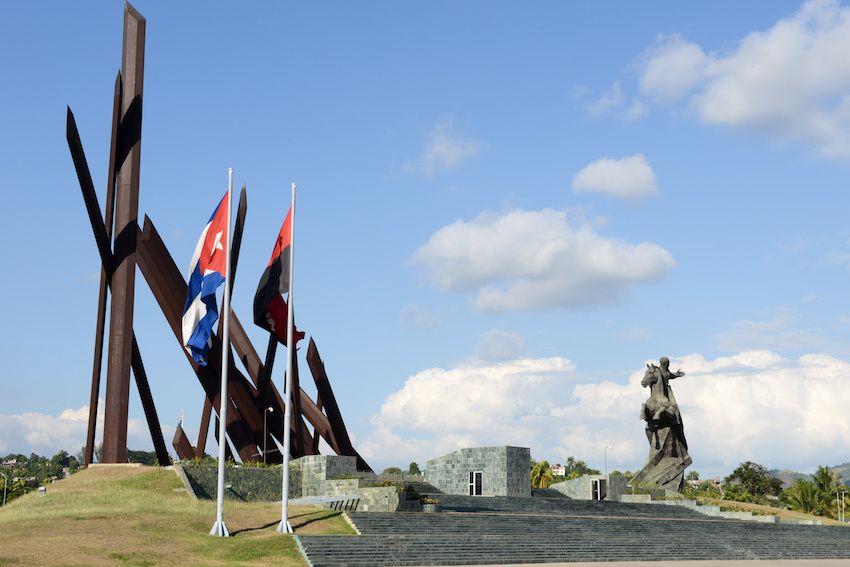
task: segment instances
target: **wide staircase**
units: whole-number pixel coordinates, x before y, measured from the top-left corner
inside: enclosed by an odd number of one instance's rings
[[[352,512],[348,515],[361,534],[354,536],[298,536],[299,544],[309,563],[315,567],[504,564],[597,561],[843,559],[850,559],[850,529],[836,526],[799,526],[760,524],[724,519],[712,519],[685,508],[623,503],[582,501],[563,498],[518,498],[453,496],[440,494],[442,513],[386,513]]]
[[[659,507],[645,504],[582,500],[574,500],[564,497],[480,497],[434,494],[433,497],[439,500],[441,508],[445,511],[456,512],[495,512],[529,514],[587,516],[603,516],[705,519],[703,515],[684,507]]]

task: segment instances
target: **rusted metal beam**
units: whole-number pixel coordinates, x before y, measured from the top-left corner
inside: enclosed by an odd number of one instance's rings
[[[312,442],[312,448],[313,454],[319,454],[320,434],[317,428],[314,427],[314,432]],[[322,401],[321,394],[317,394],[316,405],[320,412],[322,409]]]
[[[85,466],[91,464],[93,458],[102,365],[107,292],[111,276],[104,265],[101,269],[97,312],[96,333],[94,347],[94,352],[86,446],[85,451]],[[120,71],[116,77],[114,89],[112,125],[110,139],[110,148],[105,206],[105,228],[107,241],[111,241],[114,208],[116,147],[118,142],[118,132],[120,121],[120,112],[122,85]]]
[[[300,393],[301,403],[303,415],[319,434],[337,454],[342,454],[340,446],[335,437],[330,424],[327,418],[321,410],[312,400],[306,392],[302,389]]]
[[[261,368],[257,371],[258,377],[256,385],[257,385],[258,397],[264,405],[269,403],[271,382],[271,376],[273,368],[278,341],[270,332],[264,363]]]
[[[327,418],[339,446],[337,453],[343,455],[356,456],[358,461],[358,470],[372,470],[352,446],[351,442],[322,361],[315,343],[311,336],[307,353],[307,360],[318,391],[321,396]]]
[[[148,425],[152,438],[154,447],[160,466],[169,466],[171,461],[166,448],[149,384],[136,338],[133,333],[132,342],[131,365]]]
[[[172,441],[172,445],[179,459],[184,460],[192,459],[196,454],[182,426],[182,420],[177,427]]]
[[[114,261],[109,246],[109,236],[110,230],[103,221],[87,162],[73,114],[69,108],[67,114],[66,135],[95,239],[101,256],[102,270],[102,283],[111,290],[112,284],[110,277]],[[130,362],[138,383],[143,405],[154,445],[157,450],[158,459],[166,465],[170,463],[165,447],[154,404],[149,388],[134,334],[131,327],[129,334],[131,342]],[[93,455],[94,428],[97,408],[95,404],[93,417],[90,405],[89,428],[87,439],[87,454],[90,448],[91,454],[86,457],[91,462]],[[108,191],[107,200],[107,222],[111,224],[112,209]],[[92,394],[96,396],[99,389],[99,364],[96,384],[93,376]],[[126,460],[126,422],[125,433],[124,451]],[[102,460],[107,463],[106,458],[102,456]],[[99,347],[96,341],[95,350]],[[102,349],[102,333],[100,343]],[[124,418],[125,423],[127,417],[126,412]],[[99,360],[96,356],[96,365]]]
[[[298,367],[297,348],[291,348],[292,364],[291,366],[293,374],[291,383],[294,395],[291,398],[293,406],[292,416],[294,424],[292,424],[295,434],[292,438],[295,442],[292,449],[295,455],[300,456],[304,455],[307,448],[307,442],[306,429],[303,422],[300,398],[301,387],[300,387]]]
[[[214,428],[213,427],[216,443],[220,443],[221,441],[219,438],[220,427],[219,422],[220,424],[219,417],[216,415],[215,419]],[[225,461],[235,461],[230,445],[230,444],[225,443]],[[227,435],[229,436],[229,432]]]
[[[200,429],[199,427],[198,440],[195,449],[195,458],[203,458],[209,430],[210,417],[212,412],[212,404],[209,398],[205,396],[204,401],[204,406],[202,411]]]
[[[102,265],[109,275],[111,274],[113,265],[109,236],[104,226],[104,222],[91,176],[73,113],[68,106],[66,118],[66,138],[80,186],[90,223],[101,260]]]
[[[127,2],[125,6],[122,58],[122,114],[121,137],[130,132],[138,132],[138,137],[130,147],[127,156],[116,164],[118,175],[116,197],[114,258],[115,266],[112,278],[112,295],[110,321],[102,460],[106,463],[126,462],[126,451],[132,341],[133,313],[135,282],[137,222],[138,210],[142,114],[141,107],[143,87],[146,20]],[[135,111],[130,113],[131,105]]]

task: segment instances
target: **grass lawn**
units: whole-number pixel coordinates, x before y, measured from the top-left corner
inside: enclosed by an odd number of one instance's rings
[[[116,467],[91,467],[48,486],[46,497],[31,493],[0,509],[0,566],[95,565],[153,566],[158,565],[266,565],[305,566],[292,537],[278,534],[275,529],[280,517],[280,504],[226,501],[225,506],[225,521],[233,537],[225,539],[210,537],[208,533],[215,519],[215,501],[196,501],[189,497],[174,471],[152,467]],[[290,521],[297,533],[354,534],[340,513],[315,507],[291,506]]]
[[[725,509],[740,511],[747,511],[756,514],[763,514],[776,515],[782,518],[791,519],[814,520],[822,521],[824,525],[836,525],[850,527],[850,525],[841,523],[836,520],[827,517],[823,517],[792,510],[758,504],[707,498],[699,498],[699,504],[707,504],[718,505]]]

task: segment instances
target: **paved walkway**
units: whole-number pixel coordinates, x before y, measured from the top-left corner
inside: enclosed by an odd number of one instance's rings
[[[557,567],[645,567],[653,566],[672,567],[850,567],[850,560],[781,560],[743,561],[710,560],[706,561],[679,561],[627,562],[591,562],[569,563],[523,564],[480,565],[475,567],[532,567],[536,566]]]

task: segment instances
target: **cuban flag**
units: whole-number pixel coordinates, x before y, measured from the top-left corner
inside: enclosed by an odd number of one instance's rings
[[[226,264],[226,247],[229,241],[229,228],[227,224],[229,201],[226,193],[202,232],[192,258],[189,270],[188,292],[183,311],[182,322],[183,345],[198,365],[207,365],[206,360],[211,347],[213,330],[218,318],[218,310],[215,293],[218,287],[225,282]]]

